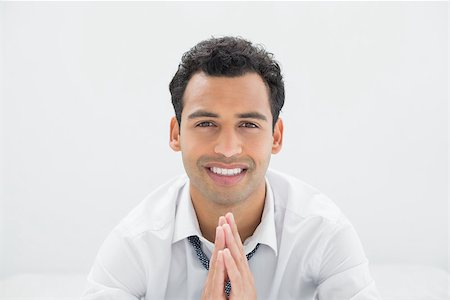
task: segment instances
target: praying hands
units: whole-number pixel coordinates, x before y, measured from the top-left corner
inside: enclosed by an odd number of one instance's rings
[[[250,270],[246,256],[244,252],[244,248],[232,213],[228,213],[220,217],[216,230],[215,243],[215,247],[211,258],[210,267],[202,295],[202,300],[223,299],[227,299],[227,295],[225,291],[225,286],[228,279],[231,284],[231,290],[229,294],[229,299],[256,299],[256,291],[253,276]]]

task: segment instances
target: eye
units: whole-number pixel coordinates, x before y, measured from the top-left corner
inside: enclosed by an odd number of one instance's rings
[[[255,124],[250,122],[245,122],[241,123],[240,127],[249,128],[257,128],[259,127]]]
[[[213,127],[216,125],[212,122],[208,121],[203,121],[205,122],[201,122],[196,125],[196,127]]]

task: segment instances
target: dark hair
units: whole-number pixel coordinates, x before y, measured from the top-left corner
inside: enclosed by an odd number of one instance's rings
[[[183,95],[189,80],[197,72],[202,71],[206,74],[212,76],[221,76],[234,77],[243,75],[249,72],[254,72],[260,75],[270,90],[270,103],[274,127],[284,103],[285,94],[283,80],[278,62],[273,59],[273,54],[268,52],[260,45],[254,45],[250,42],[240,37],[228,37],[214,38],[202,41],[185,53],[183,55],[177,71],[169,85],[173,105],[178,123],[181,125],[181,115],[183,108]]]

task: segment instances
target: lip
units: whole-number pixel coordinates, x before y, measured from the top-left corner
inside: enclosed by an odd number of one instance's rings
[[[240,182],[245,176],[247,172],[247,168],[242,167],[242,165],[231,165],[233,166],[227,165],[226,167],[217,165],[216,166],[214,163],[214,167],[225,168],[227,169],[240,168],[244,170],[240,173],[235,175],[229,176],[220,175],[213,172],[209,169],[213,166],[209,167],[205,167],[205,169],[208,175],[217,185],[224,186],[232,186]]]

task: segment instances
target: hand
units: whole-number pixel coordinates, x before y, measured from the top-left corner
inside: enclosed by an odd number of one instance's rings
[[[225,218],[220,216],[219,221],[219,226],[216,228],[215,245],[209,265],[209,270],[202,295],[201,300],[208,300],[225,299],[227,298],[224,290],[224,286],[227,278],[224,261],[223,250],[225,247],[225,234],[221,225],[225,224]]]
[[[210,264],[210,268],[203,293],[202,299],[226,299],[226,295],[224,289],[225,284],[228,279],[230,280],[232,289],[229,298],[234,300],[245,299],[256,299],[256,291],[252,274],[250,270],[239,233],[232,213],[227,213],[225,217],[221,216],[219,219],[219,225],[216,229],[215,247],[213,253]]]

